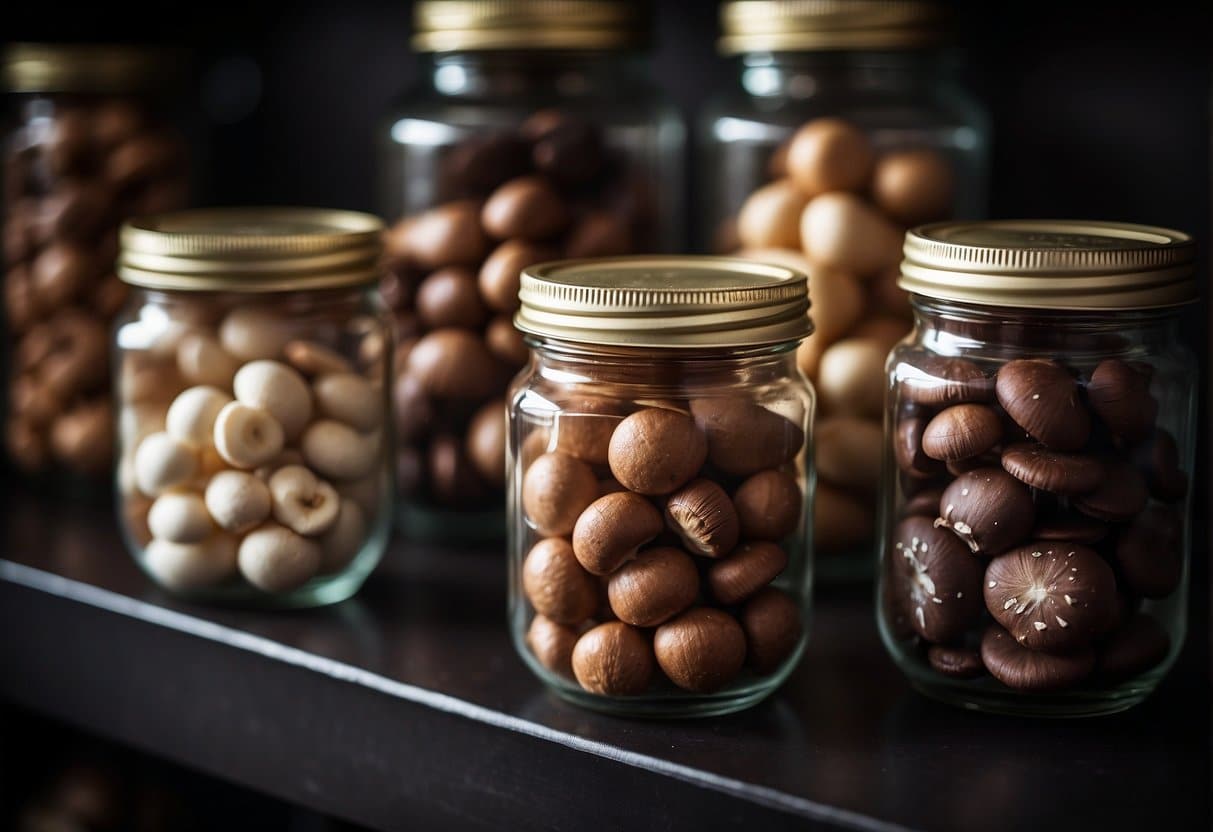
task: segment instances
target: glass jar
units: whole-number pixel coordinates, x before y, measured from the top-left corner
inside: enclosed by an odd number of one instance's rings
[[[519,0],[417,3],[413,46],[424,55],[423,82],[401,100],[385,131],[382,214],[399,220],[387,235],[388,274],[383,293],[395,310],[399,341],[395,387],[402,528],[412,536],[502,538],[504,394],[510,379],[527,361],[527,347],[512,325],[521,269],[539,261],[675,250],[681,243],[683,124],[648,79],[641,49],[647,37],[647,23],[636,4],[614,0],[555,0],[541,4]],[[440,373],[448,361],[465,368],[456,380]]]
[[[182,207],[187,199],[187,152],[184,140],[166,116],[162,91],[179,60],[169,52],[123,47],[18,45],[8,46],[3,55],[4,86],[16,110],[3,135],[5,305],[8,329],[6,445],[10,459],[26,474],[45,475],[49,486],[102,482],[112,467],[113,434],[106,347],[109,325],[125,301],[127,290],[114,274],[119,223],[133,215]]]
[[[1190,480],[1194,467],[1197,362],[1177,334],[1182,305],[1196,300],[1192,238],[1166,229],[1103,222],[999,221],[926,225],[907,235],[902,286],[913,294],[915,333],[892,351],[888,359],[878,617],[885,646],[916,688],[941,700],[976,709],[1049,716],[1077,716],[1119,711],[1144,699],[1170,668],[1184,640],[1188,581]]]
[[[113,355],[117,419],[117,510],[126,543],[145,572],[160,586],[191,598],[286,608],[335,603],[354,594],[382,556],[391,525],[392,495],[388,385],[392,354],[391,322],[377,294],[382,223],[372,215],[316,209],[252,208],[193,211],[148,216],[124,225],[118,273],[135,290],[116,323]]]
[[[812,487],[811,457],[814,392],[795,364],[795,347],[809,332],[805,276],[789,269],[723,258],[652,257],[559,262],[524,271],[517,325],[527,335],[533,357],[510,389],[507,469],[509,473],[510,624],[516,649],[541,680],[562,697],[589,708],[645,716],[696,716],[736,711],[767,697],[793,669],[804,647],[812,574],[807,504]]]
[[[928,2],[798,2],[794,0],[737,0],[723,4],[720,49],[737,63],[739,83],[708,104],[699,126],[703,184],[700,244],[716,251],[788,265],[810,275],[816,332],[799,349],[800,366],[819,391],[821,408],[818,445],[815,544],[822,579],[870,576],[878,481],[883,360],[891,346],[910,331],[909,301],[895,283],[904,229],[921,223],[953,217],[971,219],[984,215],[988,142],[987,117],[960,86],[955,56],[944,48],[946,29],[941,8]]]

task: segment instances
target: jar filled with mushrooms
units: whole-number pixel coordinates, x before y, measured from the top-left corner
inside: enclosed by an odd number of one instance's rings
[[[803,650],[812,571],[808,539],[814,393],[794,362],[796,345],[811,332],[805,277],[791,269],[725,258],[639,257],[545,264],[523,271],[518,326],[532,347],[532,360],[509,391],[510,622],[515,646],[531,669],[560,696],[591,708],[640,715],[707,715],[739,710],[767,697],[791,671]]]
[[[621,0],[470,0],[456,3],[425,0],[416,4],[413,46],[423,59],[422,81],[405,95],[388,120],[382,145],[381,213],[395,221],[386,236],[385,297],[393,309],[398,338],[394,383],[401,529],[411,537],[448,538],[503,538],[505,393],[510,380],[528,361],[528,349],[510,321],[518,307],[519,271],[540,261],[677,250],[681,246],[683,124],[650,80],[644,54],[650,22],[642,4]]]
[[[870,577],[877,501],[884,357],[912,326],[907,294],[896,285],[904,229],[929,221],[984,216],[988,136],[987,117],[961,87],[942,9],[932,2],[867,0],[839,3],[784,0],[733,0],[722,5],[720,50],[737,63],[738,85],[716,96],[699,125],[704,191],[699,243],[709,250],[788,265],[809,274],[816,332],[799,348],[798,363],[821,395],[814,533],[820,575],[824,580]]]
[[[1191,488],[1195,459],[1196,361],[1179,334],[1183,307],[1197,299],[1192,238],[1168,229],[1105,222],[994,221],[925,225],[907,235],[900,285],[912,294],[915,332],[889,355],[887,376],[878,616],[883,642],[914,685],[928,695],[970,708],[1046,716],[1080,716],[1120,711],[1144,699],[1168,672],[1184,640],[1187,610]]]
[[[113,357],[118,434],[116,480],[119,521],[129,548],[150,578],[165,589],[193,598],[280,607],[316,606],[340,601],[355,593],[382,556],[391,525],[392,495],[388,385],[392,353],[392,326],[377,294],[382,223],[370,214],[316,209],[213,209],[153,215],[125,224],[117,275],[134,291],[116,323]]]
[[[4,304],[7,333],[5,449],[14,467],[40,486],[83,493],[106,479],[112,467],[113,427],[107,347],[109,326],[127,298],[127,288],[114,274],[119,224],[133,215],[184,207],[188,192],[188,154],[185,140],[176,128],[169,80],[178,75],[180,55],[153,49],[109,46],[12,44],[4,49],[0,84],[9,95],[9,121],[2,136]]]

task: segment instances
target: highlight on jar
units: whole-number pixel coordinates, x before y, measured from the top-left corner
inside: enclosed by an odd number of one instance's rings
[[[143,217],[124,226],[118,275],[135,289],[116,325],[114,355],[119,460],[116,473],[119,519],[129,548],[151,579],[169,590],[195,598],[271,606],[310,606],[337,602],[355,593],[383,554],[392,518],[391,448],[387,385],[391,365],[392,331],[376,292],[382,223],[372,215],[315,209],[217,209]]]
[[[1196,299],[1191,237],[1169,229],[1096,222],[1002,221],[924,226],[907,236],[903,284],[914,293],[917,331],[890,355],[886,492],[879,613],[885,643],[915,685],[930,695],[974,708],[1041,715],[1088,715],[1122,710],[1147,697],[1172,664],[1185,636],[1190,484],[1194,464],[1195,358],[1182,346],[1178,332],[1181,309]]]
[[[71,45],[10,44],[3,50],[1,84],[16,106],[11,128],[4,136],[4,296],[8,339],[6,445],[8,456],[22,473],[43,477],[51,484],[103,480],[112,467],[113,429],[107,351],[108,327],[127,298],[127,288],[113,273],[119,225],[129,216],[184,206],[188,191],[188,153],[185,142],[165,114],[166,80],[173,76],[174,55],[147,48]]]
[[[591,708],[647,716],[695,716],[743,709],[769,695],[790,673],[803,649],[812,576],[809,511],[814,394],[795,366],[795,345],[811,331],[804,276],[790,269],[724,258],[656,257],[544,264],[524,271],[518,322],[535,355],[509,394],[510,621],[516,647],[534,672],[559,695]]]

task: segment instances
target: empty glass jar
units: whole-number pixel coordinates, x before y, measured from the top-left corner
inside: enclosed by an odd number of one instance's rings
[[[637,715],[689,716],[722,713],[747,707],[771,693],[793,669],[805,642],[812,574],[808,503],[812,487],[811,452],[814,393],[795,365],[795,345],[810,332],[804,276],[789,269],[722,258],[654,257],[546,264],[524,271],[518,322],[534,355],[509,392],[510,625],[516,648],[540,679],[564,698],[591,708]]]
[[[926,225],[907,235],[901,285],[912,294],[916,323],[912,337],[894,349],[888,362],[878,616],[885,645],[916,688],[935,698],[976,709],[1049,716],[1102,714],[1127,708],[1146,697],[1170,668],[1184,640],[1188,585],[1190,483],[1194,468],[1196,362],[1177,334],[1181,308],[1196,299],[1192,238],[1168,229],[1102,222],[996,221]]]
[[[113,357],[118,434],[117,499],[119,520],[128,546],[145,572],[162,587],[192,598],[272,606],[311,606],[337,602],[355,593],[383,554],[392,518],[391,435],[387,390],[392,354],[392,326],[377,294],[382,223],[374,216],[342,211],[273,208],[208,210],[147,216],[124,226],[118,274],[134,291],[116,324]]]

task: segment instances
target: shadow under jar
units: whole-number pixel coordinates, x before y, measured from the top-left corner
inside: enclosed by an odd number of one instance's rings
[[[510,322],[517,307],[520,270],[541,261],[675,250],[681,244],[683,124],[648,78],[644,57],[648,21],[638,4],[613,0],[418,2],[413,47],[424,55],[423,81],[403,97],[384,131],[382,214],[398,220],[386,236],[387,271],[383,294],[393,308],[399,341],[395,384],[401,529],[413,537],[500,539],[503,535],[505,390],[527,359],[527,347]]]
[[[1197,366],[1177,331],[1183,306],[1196,300],[1192,239],[1179,231],[1127,224],[1067,221],[996,221],[926,225],[907,235],[901,285],[911,292],[917,320],[913,336],[890,353],[877,612],[884,643],[913,685],[927,695],[973,709],[1042,716],[1096,715],[1123,710],[1146,698],[1170,668],[1184,640],[1188,582],[1190,482],[1193,466]]]
[[[932,2],[776,2],[736,0],[722,5],[720,51],[732,57],[737,80],[715,96],[700,119],[701,177],[705,189],[699,218],[701,244],[721,253],[789,266],[809,274],[815,331],[798,349],[799,365],[818,391],[820,410],[814,533],[819,575],[823,581],[870,578],[879,482],[883,363],[890,347],[909,333],[913,319],[907,296],[896,284],[905,229],[948,218],[979,219],[985,210],[988,127],[984,111],[960,84],[959,63],[950,51],[944,9]]]
[[[528,336],[534,358],[509,391],[508,469],[509,477],[510,624],[515,647],[540,679],[563,698],[594,709],[643,716],[699,716],[740,710],[768,696],[791,672],[805,644],[812,571],[808,535],[814,393],[795,365],[795,345],[811,331],[804,275],[788,269],[724,258],[618,258],[547,264],[524,271],[517,326]]]
[[[126,300],[127,288],[114,274],[120,222],[134,215],[183,207],[188,193],[188,147],[173,118],[172,83],[180,58],[173,53],[138,47],[12,44],[3,51],[3,83],[12,111],[3,136],[4,298],[8,346],[5,438],[8,455],[22,473],[42,477],[56,491],[79,487],[84,494],[112,469],[113,423],[106,346],[110,324]]]
[[[301,607],[336,603],[354,594],[381,558],[390,531],[392,511],[391,434],[387,389],[391,366],[392,328],[377,293],[382,223],[372,215],[318,209],[244,208],[172,213],[142,218],[123,227],[119,276],[136,289],[116,324],[113,357],[118,436],[117,509],[126,543],[145,572],[160,586],[190,598],[264,606]]]

